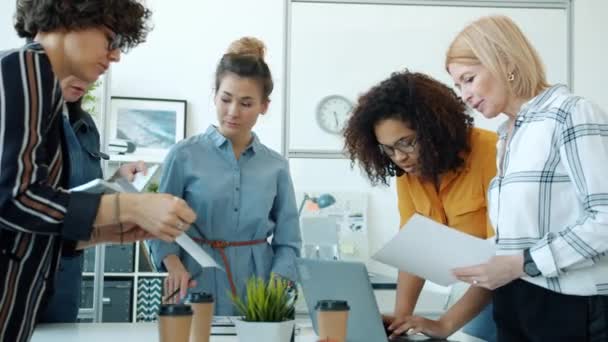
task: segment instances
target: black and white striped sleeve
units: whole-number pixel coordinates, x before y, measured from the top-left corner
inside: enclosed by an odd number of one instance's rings
[[[101,196],[81,193],[70,193],[60,188],[63,172],[68,172],[64,167],[64,157],[61,146],[61,111],[62,101],[57,101],[58,83],[52,71],[51,65],[44,52],[23,48],[0,57],[0,226],[8,230],[45,234],[57,234],[71,240],[88,240]]]

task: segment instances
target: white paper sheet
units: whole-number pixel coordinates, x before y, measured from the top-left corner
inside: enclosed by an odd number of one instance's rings
[[[402,230],[371,258],[375,260],[395,267],[402,271],[414,274],[440,285],[448,286],[458,281],[452,274],[452,269],[459,267],[471,266],[487,262],[495,253],[496,249],[493,239],[484,240],[445,226],[421,215],[415,214],[405,225]]]
[[[118,184],[101,179],[94,179],[84,184],[70,189],[70,191],[76,192],[99,193],[104,194],[109,194],[117,192],[125,192],[123,188]]]
[[[175,241],[189,254],[204,268],[207,267],[215,267],[224,270],[220,265],[216,263],[214,259],[210,256],[196,243],[185,233],[183,233],[177,237]]]
[[[145,176],[143,172],[138,172],[134,175],[134,179],[131,183],[137,190],[137,191],[141,192],[143,191],[150,181],[155,175],[159,169],[159,165],[154,165],[147,169],[146,175]]]

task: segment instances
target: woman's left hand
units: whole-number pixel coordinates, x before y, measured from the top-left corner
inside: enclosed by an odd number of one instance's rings
[[[102,227],[95,227],[93,228],[90,240],[86,241],[79,241],[77,245],[77,249],[83,249],[100,243],[121,244],[132,243],[136,241],[140,241],[154,238],[155,236],[133,224],[123,224],[123,226],[117,225],[110,225]]]
[[[136,173],[141,172],[143,172],[145,176],[146,175],[147,169],[145,162],[141,161],[124,164],[119,168],[118,173],[121,177],[125,178],[129,181],[133,181]]]
[[[458,268],[452,270],[455,277],[462,281],[472,285],[482,287],[493,290],[525,275],[523,271],[523,254],[515,255],[502,255],[492,257],[487,263],[474,266]]]

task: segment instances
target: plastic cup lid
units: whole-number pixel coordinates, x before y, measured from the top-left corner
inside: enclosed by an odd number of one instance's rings
[[[325,311],[342,311],[349,310],[350,308],[347,302],[348,301],[340,300],[319,300],[316,305],[315,308],[316,310]]]
[[[158,315],[161,316],[186,316],[194,314],[191,308],[190,305],[182,304],[164,304],[160,306]]]
[[[194,293],[190,293],[186,299],[187,302],[192,303],[213,303],[214,301],[213,295],[209,293],[201,292],[198,292]]]

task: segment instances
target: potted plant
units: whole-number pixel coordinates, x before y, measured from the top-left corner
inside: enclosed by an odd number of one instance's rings
[[[150,182],[146,189],[146,192],[158,193],[159,185],[157,182]]]
[[[235,320],[235,324],[238,338],[242,342],[284,342],[290,340],[294,327],[295,297],[290,294],[290,287],[288,281],[277,276],[272,275],[268,283],[259,277],[253,277],[248,280],[246,288],[246,299],[231,295],[232,300],[237,310],[242,317]]]
[[[98,88],[101,84],[101,81],[98,80],[93,83],[89,85],[82,99],[82,106],[84,110],[94,117],[97,117],[98,111]]]

